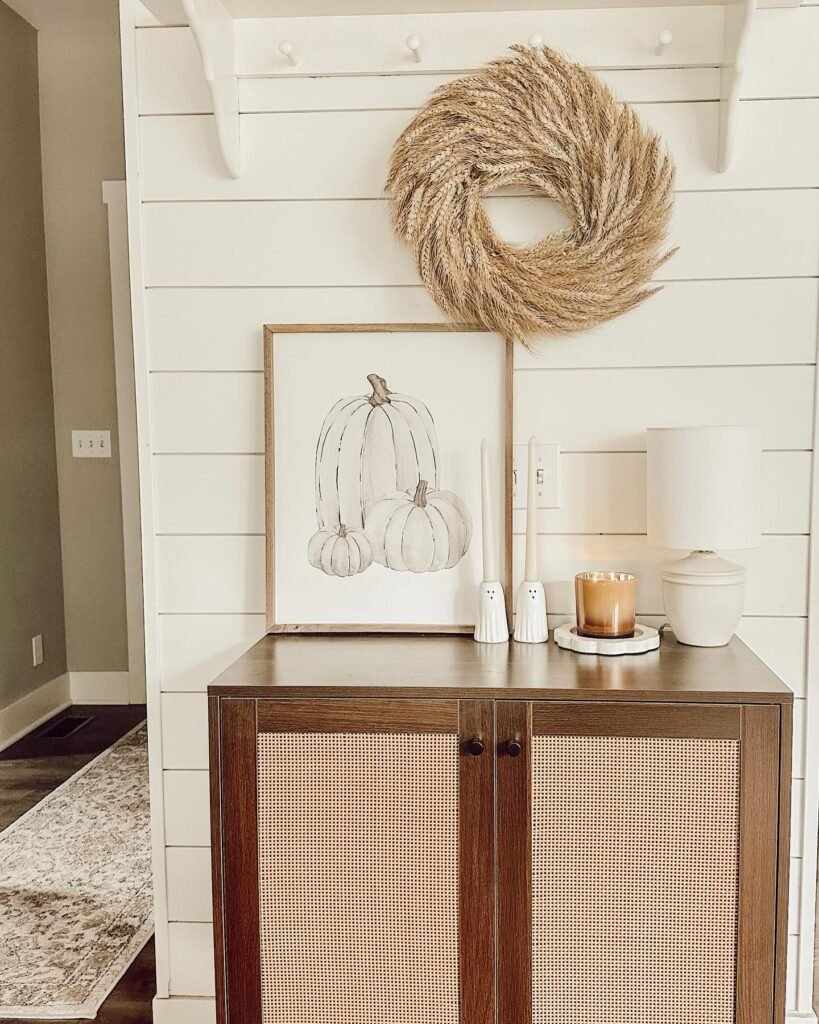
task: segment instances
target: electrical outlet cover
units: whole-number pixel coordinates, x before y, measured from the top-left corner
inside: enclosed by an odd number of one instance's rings
[[[538,472],[537,495],[537,508],[541,509],[560,508],[559,469],[560,447],[555,443],[537,445],[537,466]],[[527,508],[528,444],[514,444],[513,449],[513,467],[512,478],[513,508],[518,509]]]
[[[72,455],[76,458],[111,458],[111,436],[109,430],[72,430]]]

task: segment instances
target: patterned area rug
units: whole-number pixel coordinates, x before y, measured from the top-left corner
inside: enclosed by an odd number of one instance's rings
[[[64,783],[0,835],[0,1018],[92,1018],[153,931],[146,724],[141,724]]]

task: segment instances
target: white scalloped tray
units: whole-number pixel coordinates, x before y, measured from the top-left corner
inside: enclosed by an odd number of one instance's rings
[[[581,653],[613,656],[644,653],[659,648],[660,634],[655,628],[637,623],[633,637],[618,639],[599,639],[582,636],[578,634],[576,625],[566,624],[556,628],[554,632],[554,640],[559,647]]]

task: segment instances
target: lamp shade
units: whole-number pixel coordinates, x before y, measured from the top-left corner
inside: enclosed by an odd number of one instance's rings
[[[761,437],[758,428],[747,426],[702,426],[695,427],[649,428],[647,434],[647,528],[649,544],[673,549],[714,551],[728,549],[745,549],[758,546],[760,537],[761,475]]]

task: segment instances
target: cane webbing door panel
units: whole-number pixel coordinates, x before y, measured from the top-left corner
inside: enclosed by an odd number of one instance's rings
[[[230,878],[230,856],[223,861],[221,882],[225,892],[253,889],[256,903],[242,937],[227,935],[221,966],[227,977],[219,1019],[227,1024],[432,1024],[491,1023],[494,1013],[492,702],[445,700],[236,700],[221,700],[221,722],[253,715],[252,749],[242,753],[253,760],[253,784],[241,800],[240,820],[256,819],[240,878]],[[223,849],[238,812],[222,800]],[[255,975],[246,967],[235,985],[232,980],[238,951],[255,963]],[[231,763],[223,754],[220,765],[223,795],[230,787]]]
[[[499,912],[499,1024],[598,1024],[770,1024],[773,1012],[779,712],[776,707],[508,702],[498,718],[498,850],[499,892],[511,891],[517,910]],[[505,736],[522,737],[522,749],[516,758],[503,757]],[[530,934],[524,934],[524,921],[503,921],[525,905]],[[504,835],[519,836],[514,845]]]

